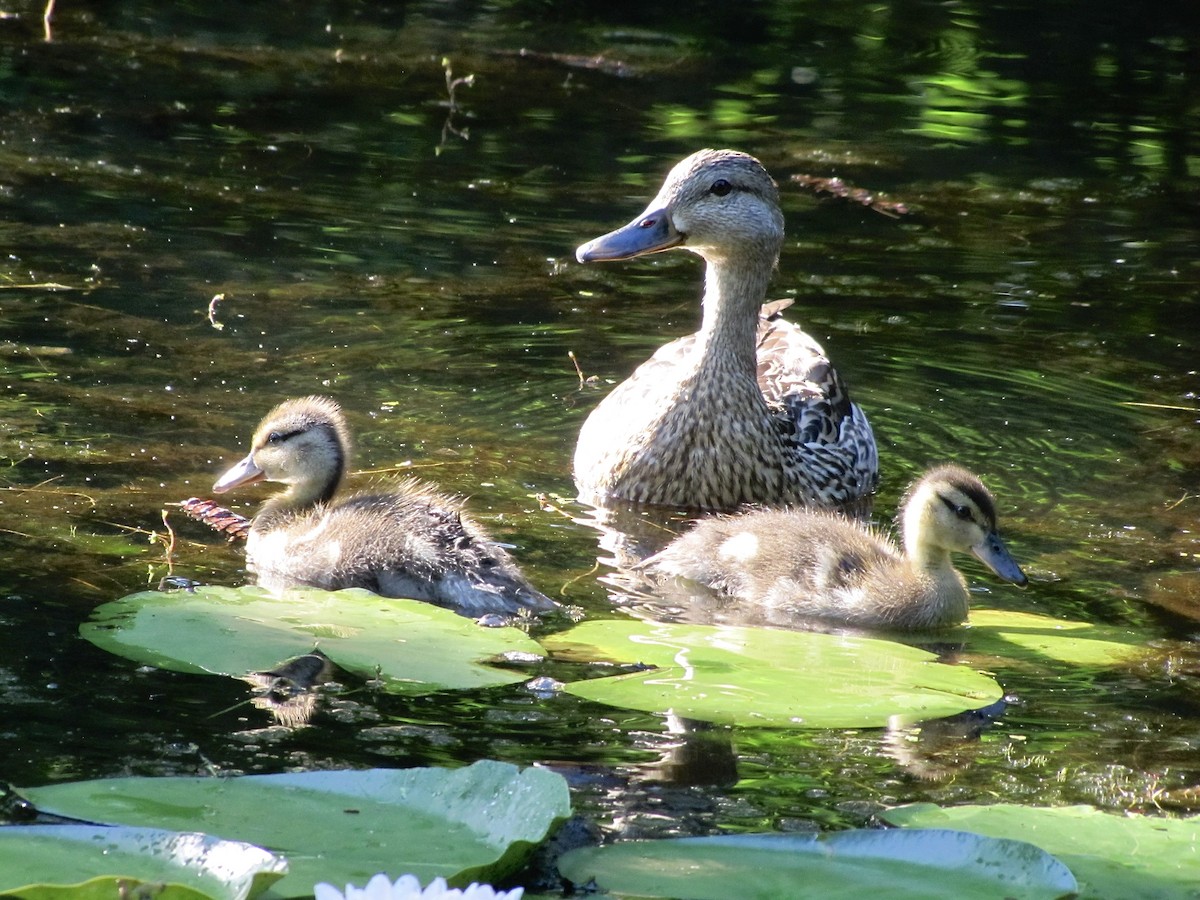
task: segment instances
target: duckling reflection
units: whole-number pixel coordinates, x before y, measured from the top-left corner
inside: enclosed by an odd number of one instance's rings
[[[459,502],[413,479],[401,481],[390,490],[337,497],[346,470],[350,448],[349,431],[340,407],[330,398],[312,396],[283,402],[268,413],[255,432],[249,454],[220,477],[212,489],[217,493],[264,480],[284,483],[288,489],[269,498],[253,518],[246,544],[247,565],[261,585],[274,589],[304,585],[331,590],[359,587],[387,596],[427,601],[469,616],[548,611],[558,606],[527,583],[507,553],[462,513]]]
[[[257,708],[268,711],[279,724],[289,728],[297,728],[307,724],[316,712],[319,686],[332,681],[333,662],[318,649],[294,658],[268,671],[249,673],[241,678],[253,688],[252,704]]]
[[[767,624],[790,625],[812,618],[861,627],[903,629],[944,628],[967,620],[968,594],[965,580],[952,564],[951,552],[971,552],[1002,579],[1024,586],[1028,581],[997,533],[995,504],[992,496],[976,476],[960,466],[946,465],[931,470],[912,485],[902,505],[900,519],[905,551],[871,529],[830,513],[810,510],[757,510],[736,516],[704,520],[643,564],[647,570],[697,581],[730,598],[730,607],[758,614]]]
[[[575,478],[583,500],[603,505],[614,499],[695,509],[733,510],[746,503],[801,503],[835,507],[868,500],[878,481],[877,451],[871,427],[817,341],[777,315],[787,302],[764,305],[766,290],[782,246],[784,222],[774,181],[755,157],[729,150],[701,150],[676,165],[647,209],[628,225],[578,247],[579,262],[622,260],[679,247],[701,256],[707,264],[702,325],[698,333],[666,344],[596,406],[581,428],[574,459]]]

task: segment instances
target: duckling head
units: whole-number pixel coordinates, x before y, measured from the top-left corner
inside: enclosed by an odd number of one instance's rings
[[[214,493],[223,493],[238,486],[263,481],[279,482],[289,486],[282,499],[290,505],[300,506],[329,501],[338,488],[345,472],[350,446],[349,431],[339,405],[330,398],[310,396],[283,402],[270,411],[260,423],[253,437],[250,452],[220,477],[213,487]]]
[[[753,157],[737,151],[703,149],[676,164],[657,195],[639,216],[627,225],[578,247],[576,256],[580,262],[626,259],[679,247],[692,251],[710,262],[733,258],[760,262],[765,256],[768,270],[774,266],[783,243],[784,224],[777,187],[761,163]]]
[[[929,471],[912,486],[902,506],[901,519],[906,555],[920,567],[932,569],[940,567],[951,552],[970,552],[1000,578],[1023,587],[1027,584],[1027,577],[1012,557],[998,534],[995,505],[992,495],[976,476],[962,467],[947,464]]]

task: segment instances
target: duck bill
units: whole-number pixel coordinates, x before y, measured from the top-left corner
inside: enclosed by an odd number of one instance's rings
[[[262,469],[255,464],[252,455],[248,455],[225,472],[216,482],[213,486],[214,493],[223,493],[231,489],[242,485],[255,483],[265,480],[265,475]]]
[[[1028,579],[1011,555],[998,534],[991,532],[982,541],[971,548],[971,552],[1000,578],[1023,587],[1027,584]]]
[[[622,260],[667,250],[682,245],[685,236],[676,230],[666,209],[651,207],[639,217],[625,226],[586,243],[577,248],[576,255],[579,263]]]

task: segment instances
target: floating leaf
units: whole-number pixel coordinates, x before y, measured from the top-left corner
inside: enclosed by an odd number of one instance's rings
[[[286,659],[318,648],[339,666],[366,677],[379,677],[388,690],[410,692],[472,688],[518,682],[527,675],[485,665],[480,662],[511,652],[541,656],[541,648],[517,628],[484,628],[449,610],[416,601],[386,598],[358,589],[331,592],[315,589],[299,589],[277,596],[257,587],[235,588],[212,586],[185,592],[141,592],[98,607],[80,633],[101,648],[134,661],[174,671],[242,676],[249,672],[267,670]]]
[[[0,828],[0,896],[18,896],[25,900],[108,900],[120,896],[136,897],[138,885],[153,885],[154,900],[193,900],[206,896],[215,900],[248,900],[282,877],[288,867],[283,859],[257,846],[198,834],[153,829],[86,825],[35,825]]]
[[[1108,814],[1087,806],[1040,808],[1005,804],[943,808],[927,803],[897,807],[880,815],[889,823],[920,828],[956,828],[998,838],[1018,837],[1051,852],[1069,866],[1079,880],[1081,898],[1120,898],[1124,900],[1193,900],[1200,895],[1200,816],[1186,819]]]
[[[990,704],[1003,695],[997,682],[965,666],[940,664],[933,654],[906,645],[865,637],[753,628],[663,624],[627,620],[589,621],[567,632],[545,638],[542,643],[553,651],[576,658],[649,664],[658,668],[643,672],[571,683],[565,689],[576,695],[617,707],[678,715],[715,722],[782,727],[881,727],[891,723],[944,717]]]
[[[498,880],[518,867],[554,824],[570,812],[566,781],[547,770],[485,760],[457,770],[431,768],[319,772],[227,778],[117,778],[55,785],[20,791],[40,809],[71,817],[129,825],[178,829],[202,826],[207,832],[272,848],[289,859],[289,875],[271,888],[273,894],[286,897],[310,895],[316,882],[365,884],[376,872],[413,873],[424,883],[440,875],[457,883]]]
[[[1001,610],[980,609],[971,611],[967,645],[970,653],[1038,663],[1064,663],[1076,665],[1110,665],[1128,660],[1144,652],[1146,638],[1124,628],[1056,619],[1031,613]]]
[[[621,896],[697,900],[778,900],[820,898],[859,898],[872,895],[919,900],[974,898],[1056,898],[1071,894],[1076,888],[1074,876],[1062,863],[1038,848],[1020,841],[992,839],[957,831],[856,830],[818,836],[789,834],[742,835],[651,841],[636,841],[571,851],[558,864],[564,876],[579,884],[595,879],[600,887]]]

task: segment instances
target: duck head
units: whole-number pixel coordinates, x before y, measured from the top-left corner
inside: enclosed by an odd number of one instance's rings
[[[621,260],[681,247],[710,260],[729,257],[770,258],[770,267],[776,262],[783,239],[784,224],[776,185],[758,159],[737,151],[705,149],[688,156],[671,170],[657,196],[640,215],[627,225],[579,246],[575,254],[580,262]]]
[[[213,486],[214,492],[220,494],[239,486],[264,481],[272,481],[289,485],[287,496],[297,505],[328,501],[336,491],[345,472],[350,443],[347,425],[338,404],[329,398],[312,396],[286,401],[273,408],[261,422],[253,437],[249,453],[220,477]]]
[[[970,552],[1000,578],[1023,587],[1027,584],[1027,577],[1010,554],[998,533],[994,500],[991,494],[977,477],[963,467],[948,465],[930,470],[913,486],[904,502],[901,515],[906,554],[919,563],[950,552]]]

